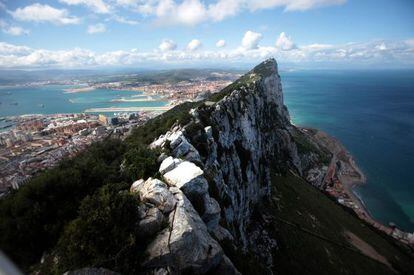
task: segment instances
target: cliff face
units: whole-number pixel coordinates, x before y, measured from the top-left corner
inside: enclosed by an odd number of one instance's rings
[[[256,209],[270,198],[271,190],[270,169],[283,170],[292,169],[302,174],[301,161],[298,155],[296,145],[290,132],[293,126],[289,123],[289,114],[283,103],[282,87],[275,59],[268,59],[221,92],[221,99],[216,102],[208,101],[190,112],[192,117],[191,122],[186,125],[176,126],[151,144],[152,148],[162,148],[166,153],[161,156],[160,172],[165,183],[163,192],[145,192],[144,184],[154,189],[154,180],[136,182],[134,188],[144,200],[143,194],[174,194],[164,196],[160,201],[168,201],[167,197],[176,197],[176,209],[166,213],[169,227],[159,233],[147,250],[149,257],[146,263],[148,267],[172,270],[207,271],[216,268],[223,268],[231,273],[238,273],[218,243],[231,243],[232,250],[256,254],[266,268],[270,268],[273,263],[271,252],[278,244],[266,231],[264,221],[258,222],[253,217]],[[190,254],[187,250],[189,245],[197,251]]]
[[[131,191],[138,193],[142,202],[139,230],[143,237],[150,236],[152,240],[146,249],[146,257],[142,265],[149,273],[164,274],[196,273],[224,274],[255,273],[289,273],[293,270],[299,273],[342,272],[348,275],[364,269],[367,274],[374,270],[387,275],[393,268],[389,262],[366,252],[365,247],[383,247],[382,255],[393,255],[394,251],[390,244],[308,184],[320,187],[332,157],[330,149],[316,138],[312,138],[306,130],[301,130],[290,123],[288,111],[283,102],[282,88],[275,59],[269,59],[256,67],[231,85],[190,111],[185,123],[178,123],[150,144],[150,148],[159,148],[163,152],[159,157],[159,179],[138,180],[131,186]],[[318,254],[317,259],[308,264],[308,257],[314,258],[314,253]],[[358,245],[350,237],[358,235]],[[398,265],[405,267],[401,260]],[[371,260],[366,264],[367,257]]]
[[[205,172],[208,176],[211,188],[215,190],[215,197],[221,202],[223,217],[231,233],[243,248],[248,247],[247,229],[255,205],[270,194],[270,164],[273,159],[279,160],[282,166],[297,167],[299,163],[295,146],[289,133],[290,122],[287,110],[283,103],[283,96],[280,78],[278,74],[276,61],[272,59],[266,61],[255,68],[235,83],[236,89],[232,91],[224,98],[215,104],[204,108],[200,108],[194,112],[195,122],[198,128],[211,127],[212,136],[207,136],[207,142],[196,142],[203,137],[203,132],[187,133],[188,138],[200,149],[205,151],[202,161]]]

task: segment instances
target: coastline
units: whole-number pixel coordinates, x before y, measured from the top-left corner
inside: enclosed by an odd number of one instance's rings
[[[321,189],[329,196],[335,198],[338,203],[353,210],[358,217],[377,229],[394,238],[410,246],[414,247],[414,234],[405,232],[394,226],[386,225],[375,219],[369,211],[360,195],[355,192],[355,187],[359,185],[366,184],[366,177],[355,161],[353,157],[350,153],[340,141],[324,132],[317,129],[298,127],[301,131],[306,133],[311,139],[315,143],[329,151],[332,155]]]
[[[70,94],[75,93],[87,92],[95,90],[95,87],[91,87],[89,86],[87,87],[77,88],[63,89],[64,93]]]
[[[128,112],[147,111],[166,111],[170,109],[175,106],[169,105],[165,106],[153,107],[118,107],[98,108],[90,108],[83,111],[86,113],[90,113],[109,112]]]

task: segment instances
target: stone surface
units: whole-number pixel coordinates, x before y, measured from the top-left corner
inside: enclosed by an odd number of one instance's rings
[[[172,170],[178,166],[182,161],[179,159],[174,158],[170,156],[166,158],[162,161],[162,162],[160,166],[159,171],[162,175]]]
[[[212,198],[207,194],[206,193],[203,199],[204,203],[204,212],[202,216],[203,221],[204,221],[209,229],[209,230],[213,230],[218,226],[220,218],[220,214],[221,210],[219,203],[213,198]]]
[[[276,244],[266,231],[264,226],[252,218],[253,210],[266,200],[270,195],[270,164],[277,169],[291,169],[302,175],[302,156],[299,156],[291,131],[296,128],[290,124],[289,113],[284,105],[281,82],[274,59],[270,59],[255,68],[239,80],[234,87],[238,87],[218,102],[205,105],[192,111],[193,121],[183,128],[174,128],[154,142],[151,146],[168,146],[173,156],[187,160],[163,175],[172,190],[177,186],[192,202],[185,203],[186,199],[181,200],[177,209],[179,224],[173,224],[171,252],[167,240],[168,230],[158,235],[149,249],[151,256],[148,263],[162,263],[166,266],[177,265],[179,270],[189,268],[193,272],[199,273],[209,270],[225,274],[238,274],[229,258],[208,256],[205,251],[212,250],[217,254],[222,252],[218,247],[206,248],[206,243],[212,240],[211,235],[220,240],[229,240],[240,249],[257,255],[270,270],[272,266],[272,250]],[[204,128],[205,135],[189,136],[186,130],[193,123]],[[191,253],[183,247],[194,247],[195,252]]]
[[[150,203],[154,205],[159,208],[162,212],[167,213],[173,210],[174,206],[175,206],[176,200],[170,191],[165,183],[157,179],[150,178],[139,185],[139,187],[136,192],[139,194],[141,201]]]
[[[187,161],[183,161],[185,162],[180,163],[176,168],[164,174],[164,178],[167,183],[171,186],[175,186],[183,190],[184,193],[189,196],[196,195],[201,195],[207,192],[208,188],[208,184],[206,180],[202,177],[203,171],[197,166],[193,163]]]
[[[134,192],[132,193],[138,192],[138,191],[141,187],[144,182],[144,180],[142,179],[140,179],[136,181],[131,185],[130,190],[130,192]]]
[[[163,230],[148,247],[146,252],[148,256],[144,263],[147,268],[151,268],[170,267],[173,271],[182,273],[187,272],[190,274],[202,274],[216,267],[222,261],[223,253],[221,246],[209,235],[206,226],[185,195],[177,188],[171,188],[178,203],[176,209],[169,214],[169,221],[170,227]]]
[[[151,208],[146,212],[146,216],[140,221],[138,227],[140,236],[148,236],[152,235],[161,230],[162,227],[164,222],[164,216],[158,208],[154,207],[152,208]]]
[[[91,268],[85,267],[87,268],[84,268],[77,270],[65,272],[64,275],[118,275],[121,273],[114,272],[110,270],[102,268]]]

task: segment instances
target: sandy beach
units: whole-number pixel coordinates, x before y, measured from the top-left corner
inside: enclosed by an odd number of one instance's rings
[[[337,199],[339,203],[344,205],[354,210],[358,217],[364,220],[376,228],[390,235],[393,233],[393,228],[383,224],[372,217],[370,213],[364,204],[362,198],[355,193],[354,188],[355,186],[366,183],[366,177],[356,163],[352,156],[342,144],[340,141],[319,130],[311,129],[305,129],[308,134],[310,134],[312,139],[321,146],[325,148],[332,153],[332,158],[329,164],[327,172],[324,181],[323,190]]]
[[[64,92],[69,94],[74,93],[88,92],[96,89],[93,87],[89,87],[89,86],[87,87],[78,88],[64,89]]]
[[[87,109],[83,112],[87,113],[114,112],[129,112],[148,111],[166,111],[172,108],[174,106],[161,106],[159,107],[119,107],[99,108],[93,108]]]

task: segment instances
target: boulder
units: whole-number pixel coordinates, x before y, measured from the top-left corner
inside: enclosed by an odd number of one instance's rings
[[[163,176],[165,180],[170,186],[174,186],[179,188],[188,196],[193,196],[205,194],[208,190],[208,184],[206,180],[203,176],[203,171],[197,166],[193,163],[185,161],[180,163],[176,168],[168,172]]]
[[[154,207],[148,210],[145,217],[140,221],[138,227],[140,236],[149,236],[153,235],[162,229],[163,224],[164,222],[164,216],[158,208]]]
[[[220,218],[220,214],[221,210],[219,203],[213,198],[211,198],[207,193],[204,197],[204,212],[202,216],[203,221],[205,222],[209,230],[213,230],[218,226]]]
[[[148,256],[144,262],[144,266],[148,268],[156,268],[169,267],[177,273],[202,274],[216,267],[222,261],[223,255],[222,249],[218,243],[209,234],[206,226],[200,217],[182,191],[177,188],[171,187],[170,189],[174,194],[174,196],[178,202],[175,210],[169,214],[169,227],[162,230],[148,246],[146,252]]]
[[[165,160],[165,159],[169,156],[164,153],[160,153],[162,154],[157,158],[157,162],[160,163]]]
[[[182,161],[179,159],[174,158],[170,156],[166,158],[162,161],[162,162],[160,166],[159,171],[162,175],[172,170],[178,166]]]
[[[176,202],[176,200],[170,191],[165,183],[157,179],[150,178],[139,185],[137,191],[140,197],[141,201],[153,204],[163,212],[167,213],[173,210]]]
[[[210,126],[208,126],[204,128],[204,130],[207,136],[207,140],[208,139],[214,138],[213,137],[212,127]]]
[[[140,179],[136,181],[131,185],[130,190],[130,192],[134,192],[132,193],[138,192],[138,191],[141,187],[141,186],[144,182],[144,180],[142,179]]]

